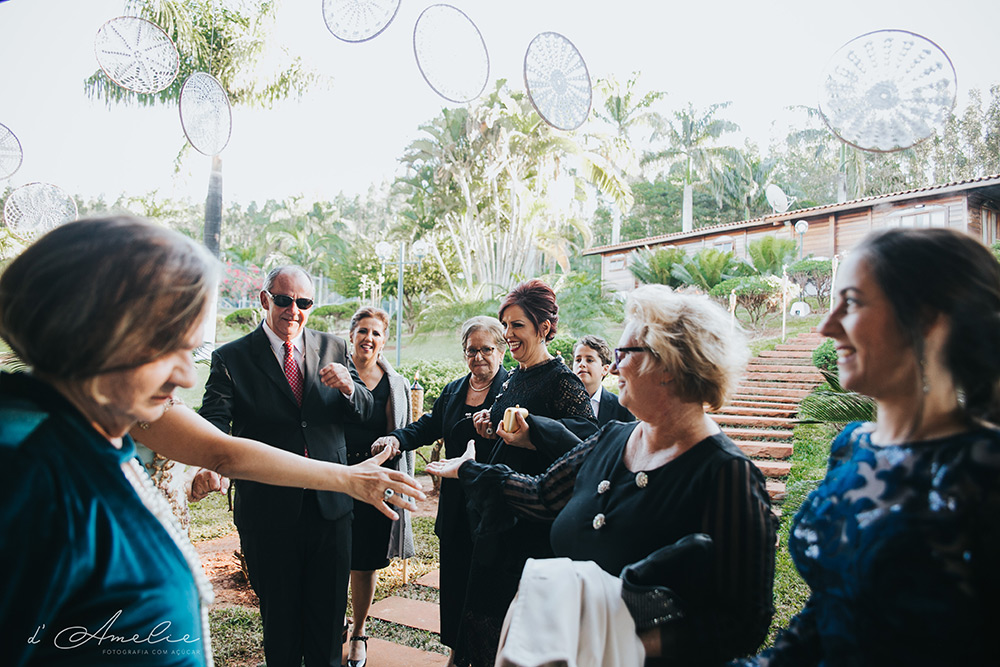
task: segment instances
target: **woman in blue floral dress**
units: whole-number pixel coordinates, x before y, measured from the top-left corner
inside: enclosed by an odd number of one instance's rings
[[[894,229],[872,235],[845,260],[837,277],[837,305],[821,324],[820,331],[835,341],[841,385],[874,398],[878,407],[875,423],[851,423],[833,442],[827,476],[798,511],[789,540],[790,553],[812,593],[803,609],[762,656],[734,664],[778,666],[833,665],[1000,665],[1000,431],[996,426],[1000,392],[1000,264],[984,246],[970,236],[947,229]]]

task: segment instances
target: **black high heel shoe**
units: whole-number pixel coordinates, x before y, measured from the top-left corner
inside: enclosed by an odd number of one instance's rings
[[[361,636],[355,635],[350,638],[350,642],[359,641],[365,643],[365,657],[360,660],[354,660],[348,659],[346,662],[346,667],[365,667],[367,660],[367,644],[368,636]]]

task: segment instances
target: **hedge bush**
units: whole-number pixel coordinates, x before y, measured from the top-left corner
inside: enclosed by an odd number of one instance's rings
[[[227,325],[236,327],[239,326],[254,328],[260,321],[260,313],[258,308],[244,308],[235,310],[227,315],[223,320]]]
[[[419,383],[424,389],[424,412],[430,411],[434,402],[440,395],[445,385],[465,375],[469,372],[465,363],[457,361],[435,360],[422,360],[416,362],[403,364],[397,371],[409,380],[412,385],[415,372],[419,372]]]
[[[820,346],[813,351],[812,356],[812,361],[815,367],[821,370],[825,370],[834,374],[838,374],[837,357],[833,339],[826,338]]]

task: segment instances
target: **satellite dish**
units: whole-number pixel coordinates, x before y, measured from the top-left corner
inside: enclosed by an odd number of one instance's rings
[[[765,189],[765,196],[774,213],[783,213],[788,210],[794,198],[789,198],[780,187],[774,184],[770,184]]]

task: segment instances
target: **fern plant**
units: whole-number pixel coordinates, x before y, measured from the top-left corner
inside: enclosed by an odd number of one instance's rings
[[[799,406],[798,417],[799,423],[824,423],[841,425],[856,421],[874,421],[876,416],[876,405],[874,399],[855,392],[847,391],[842,388],[836,373],[820,369],[829,388],[818,389],[803,399]]]

